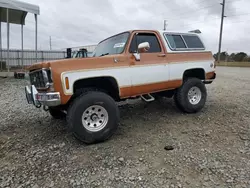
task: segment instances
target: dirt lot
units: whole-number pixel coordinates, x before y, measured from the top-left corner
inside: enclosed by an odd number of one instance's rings
[[[85,145],[79,142],[66,130],[64,121],[57,121],[52,119],[49,114],[26,104],[23,88],[29,82],[25,80],[0,79],[0,113],[1,117],[0,124],[0,187],[114,187],[118,188],[131,187],[168,187],[172,188],[217,187],[221,188],[226,187],[250,187],[250,68],[229,68],[219,67],[217,71],[218,77],[214,83],[208,86],[208,100],[205,108],[199,114],[183,114],[176,109],[172,100],[166,99],[147,104],[141,101],[130,103],[120,107],[121,113],[121,124],[116,134],[107,142],[95,145]],[[167,146],[173,146],[174,150],[168,151],[163,148]]]

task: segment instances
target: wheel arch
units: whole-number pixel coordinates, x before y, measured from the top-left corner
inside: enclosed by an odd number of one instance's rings
[[[82,78],[74,81],[72,87],[73,85],[73,95],[75,95],[77,90],[79,89],[88,88],[95,88],[103,91],[110,95],[113,99],[118,100],[120,97],[120,88],[117,79],[112,76],[98,76],[100,77],[93,76],[95,77]]]
[[[192,69],[188,69],[184,71],[183,76],[183,80],[185,80],[189,78],[198,78],[202,80],[205,80],[206,76],[206,73],[204,69],[202,68],[190,68]]]

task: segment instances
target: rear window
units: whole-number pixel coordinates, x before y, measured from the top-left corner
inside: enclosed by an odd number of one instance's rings
[[[166,40],[169,46],[172,50],[198,50],[205,49],[203,44],[200,39],[197,35],[179,34],[181,35],[171,34],[164,34]]]

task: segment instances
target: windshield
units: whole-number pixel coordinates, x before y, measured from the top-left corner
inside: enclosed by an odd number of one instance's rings
[[[98,45],[96,48],[94,54],[93,52],[93,57],[98,57],[102,56],[115,54],[119,54],[123,52],[127,41],[129,36],[129,35],[128,31],[127,33],[123,33],[112,37],[107,39],[100,43]]]

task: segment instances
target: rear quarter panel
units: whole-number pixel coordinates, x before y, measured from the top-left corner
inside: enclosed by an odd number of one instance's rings
[[[183,78],[183,75],[186,70],[195,69],[199,68],[203,69],[205,73],[205,77],[207,78],[207,75],[211,75],[210,74],[215,72],[215,67],[214,65],[215,61],[214,59],[211,51],[207,49],[206,44],[204,44],[204,41],[202,35],[198,35],[198,36],[201,40],[205,48],[205,50],[197,50],[177,51],[172,51],[164,37],[164,32],[159,33],[163,42],[166,48],[167,54],[166,56],[169,64],[169,79],[172,80],[179,80]]]

